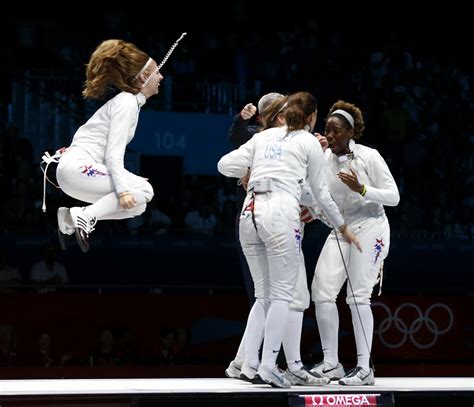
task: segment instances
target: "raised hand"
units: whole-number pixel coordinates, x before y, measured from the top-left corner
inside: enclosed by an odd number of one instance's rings
[[[248,120],[256,114],[257,109],[252,103],[248,103],[242,110],[240,113],[240,115],[244,120]]]

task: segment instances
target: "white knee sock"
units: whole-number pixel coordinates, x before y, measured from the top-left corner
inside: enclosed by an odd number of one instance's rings
[[[131,209],[125,211],[122,207],[119,211],[103,215],[100,218],[100,220],[117,220],[133,218],[133,217],[141,215],[146,209],[146,204],[137,205]]]
[[[280,350],[287,324],[289,309],[289,304],[287,301],[279,300],[272,300],[270,305],[265,324],[264,341],[262,357],[262,364],[271,369],[275,366],[277,357]]]
[[[372,311],[370,305],[366,304],[356,306],[354,305],[350,305],[353,326],[357,352],[357,365],[369,371],[369,362],[372,343],[374,321]],[[359,313],[356,312],[358,307]]]
[[[295,371],[301,368],[303,365],[301,361],[300,348],[303,318],[303,311],[300,311],[289,309],[287,324],[283,341],[283,347],[286,359],[287,365],[290,371]]]
[[[324,356],[324,362],[330,367],[336,367],[339,362],[338,357],[338,343],[339,317],[337,307],[335,303],[327,302],[315,306],[317,323],[321,341],[322,348]]]
[[[234,361],[237,365],[241,367],[245,360],[246,350],[245,344],[246,340],[246,331],[244,331],[244,333],[241,339],[237,353],[235,357],[234,356]]]
[[[251,311],[250,311],[244,335],[238,350],[237,357],[244,355],[246,363],[250,364],[252,366],[258,366],[260,361],[259,356],[259,352],[262,342],[264,334],[265,320],[266,309],[264,301],[260,299],[257,299],[252,307]]]
[[[130,210],[123,209],[120,205],[120,201],[116,193],[114,192],[108,194],[93,204],[85,207],[84,212],[85,215],[90,218],[97,218],[97,220],[116,219],[124,219],[133,217],[138,213],[142,213],[143,211],[143,205],[146,205],[145,195],[140,191],[135,190],[131,191],[137,202],[136,207]]]

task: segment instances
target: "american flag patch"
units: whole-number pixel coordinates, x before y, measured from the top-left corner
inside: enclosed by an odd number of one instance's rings
[[[383,239],[375,239],[374,249],[375,255],[374,261],[374,265],[376,264],[381,252],[382,252],[382,248],[384,247]]]
[[[302,250],[301,249],[301,239],[302,241],[301,233],[301,229],[294,229],[295,235],[295,241],[297,248],[298,251]]]
[[[100,171],[95,168],[94,169],[92,165],[84,165],[80,167],[81,169],[81,173],[85,174],[89,177],[96,177],[97,175],[106,176],[109,174]]]

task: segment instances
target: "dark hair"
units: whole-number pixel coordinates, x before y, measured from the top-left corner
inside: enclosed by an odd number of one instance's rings
[[[340,109],[345,111],[351,115],[354,119],[354,134],[353,139],[359,139],[363,134],[365,127],[363,116],[361,111],[358,107],[353,104],[346,102],[342,100],[338,100],[337,102],[333,104],[327,116],[326,121],[330,118],[335,110]],[[346,117],[337,113],[333,115],[341,119],[347,129],[353,129]]]

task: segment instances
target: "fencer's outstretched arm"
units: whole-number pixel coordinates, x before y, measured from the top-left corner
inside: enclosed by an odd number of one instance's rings
[[[357,237],[347,225],[344,225],[339,228],[339,231],[348,242],[355,244],[355,245],[360,252],[362,252],[362,248],[359,241]]]
[[[326,182],[325,175],[326,161],[320,143],[315,138],[309,139],[308,137],[309,147],[309,155],[307,168],[308,174],[308,183],[319,206],[324,212],[333,226],[338,228],[344,224],[344,220],[337,206],[330,195],[328,189]]]
[[[246,175],[248,170],[252,164],[254,153],[254,137],[251,139],[237,149],[223,156],[219,161],[217,165],[219,172],[224,175],[228,177],[241,178]]]

